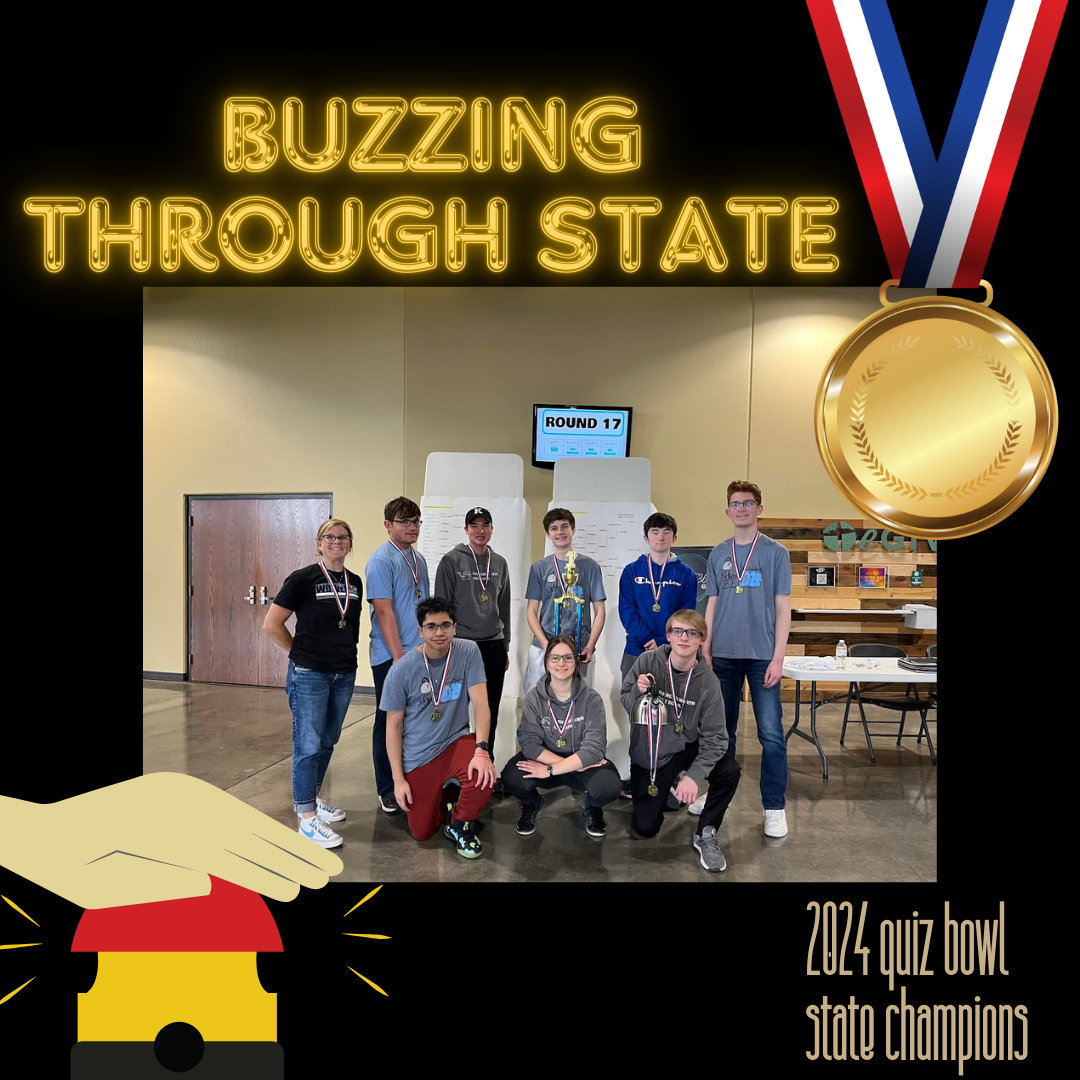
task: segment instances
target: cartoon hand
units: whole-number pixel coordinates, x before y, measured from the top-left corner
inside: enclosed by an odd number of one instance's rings
[[[344,868],[341,859],[206,781],[175,773],[156,773],[135,778],[52,804],[35,804],[0,796],[0,864],[84,908],[114,907],[209,895],[210,874],[284,902],[297,897],[300,885],[319,889]]]

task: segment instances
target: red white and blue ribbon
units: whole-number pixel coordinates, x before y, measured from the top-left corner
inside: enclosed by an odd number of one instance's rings
[[[904,287],[959,288],[978,287],[1061,22],[1067,0],[989,0],[940,154],[936,160],[885,0],[806,0],[892,274]]]

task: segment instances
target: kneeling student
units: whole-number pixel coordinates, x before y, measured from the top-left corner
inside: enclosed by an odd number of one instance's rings
[[[483,661],[475,641],[454,640],[456,624],[452,604],[436,596],[417,605],[416,615],[423,643],[392,666],[383,689],[382,704],[387,714],[387,748],[397,802],[407,813],[410,831],[417,840],[427,840],[443,825],[444,834],[463,857],[476,859],[483,851],[472,825],[490,797],[495,778],[487,738],[489,717]],[[443,786],[452,779],[461,784],[457,804],[447,809],[442,800]],[[476,737],[469,733],[469,701],[475,714]]]
[[[632,830],[640,836],[651,837],[659,833],[670,791],[679,804],[694,803],[702,779],[709,779],[707,796],[693,844],[706,871],[723,871],[727,864],[718,844],[716,833],[738,785],[741,770],[736,760],[725,756],[728,739],[721,689],[708,661],[699,650],[707,631],[705,620],[694,610],[685,609],[675,612],[666,623],[667,645],[640,654],[622,682],[622,701],[631,716],[631,790],[633,810]],[[651,686],[666,706],[666,724],[635,723],[635,708],[640,698]],[[674,786],[676,777],[684,771],[683,778]]]
[[[503,790],[519,798],[521,813],[516,830],[523,837],[535,832],[537,815],[545,803],[537,787],[565,784],[580,795],[588,835],[601,838],[606,832],[602,807],[618,797],[621,782],[616,767],[605,759],[607,722],[603,701],[599,693],[584,684],[575,639],[567,634],[548,639],[544,656],[545,676],[530,690],[523,704],[522,719],[517,733],[521,752],[508,762],[502,773]]]

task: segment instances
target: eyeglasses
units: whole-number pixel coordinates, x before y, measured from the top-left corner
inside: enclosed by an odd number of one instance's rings
[[[700,638],[704,635],[695,629],[687,629],[680,627],[672,627],[669,632],[671,636],[678,638],[686,638],[693,640]]]
[[[573,654],[551,654],[549,657],[549,661],[553,663],[573,663],[575,658]]]
[[[418,527],[422,525],[422,518],[413,518],[411,519],[393,519],[394,523],[402,524],[408,526],[413,526]]]
[[[741,508],[750,509],[759,504],[755,500],[748,500],[740,502],[729,502],[728,508],[733,510]]]
[[[448,622],[437,623],[425,623],[421,625],[421,629],[428,632],[443,631],[448,631],[453,628],[454,623],[447,621]]]
[[[351,537],[345,535],[333,534],[324,534],[322,540],[330,542],[351,542]]]

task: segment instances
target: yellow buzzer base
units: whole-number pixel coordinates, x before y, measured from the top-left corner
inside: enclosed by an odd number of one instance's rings
[[[276,1041],[276,994],[265,993],[257,976],[257,953],[197,952],[103,952],[98,954],[98,973],[91,991],[78,995],[78,1041],[153,1041],[165,1025],[182,1021],[197,1028],[205,1041]]]

